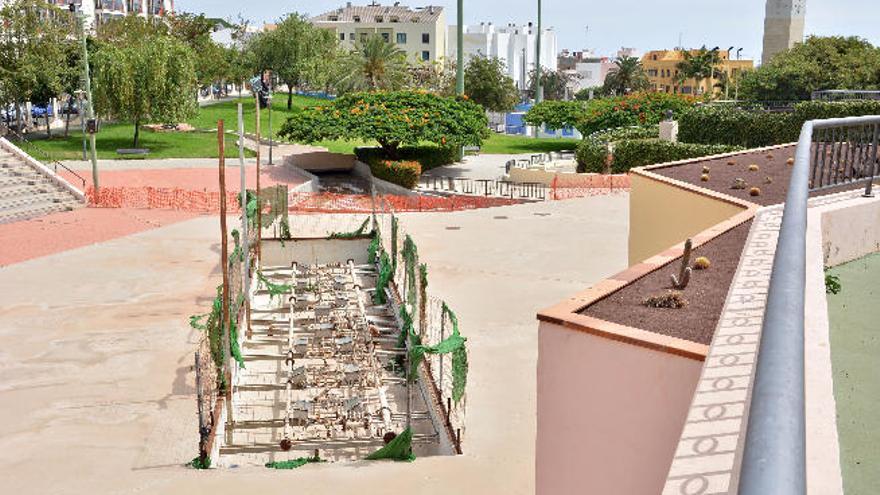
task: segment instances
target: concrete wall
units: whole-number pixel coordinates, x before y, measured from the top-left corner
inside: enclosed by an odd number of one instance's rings
[[[357,264],[365,264],[369,261],[367,252],[370,241],[369,239],[315,239],[271,240],[263,239],[261,246],[262,247],[262,266],[288,266],[294,261],[303,264],[315,264],[341,262],[351,259]]]
[[[831,209],[823,213],[821,226],[823,242],[824,266],[834,266],[858,259],[868,254],[880,251],[880,202],[875,198],[856,198],[844,208]]]
[[[585,494],[624,495],[661,493],[701,371],[702,361],[624,343],[542,321],[539,327],[539,351],[537,386],[536,493],[540,495]]]
[[[629,242],[629,264],[633,265],[669,248],[704,230],[717,224],[744,210],[744,206],[724,201],[719,198],[699,193],[638,173],[631,173],[631,178]]]
[[[350,154],[334,153],[327,151],[315,151],[295,154],[291,158],[291,163],[304,170],[311,172],[322,172],[345,171],[351,170],[355,162],[355,156]]]

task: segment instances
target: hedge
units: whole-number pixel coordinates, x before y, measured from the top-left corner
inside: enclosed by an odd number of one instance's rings
[[[654,139],[644,139],[642,140],[627,140],[616,143],[614,147],[612,167],[612,173],[625,173],[631,168],[674,161],[708,156],[742,150],[743,148],[737,146],[676,143]]]
[[[577,172],[582,173],[586,172],[595,173],[606,173],[607,149],[607,144],[624,140],[657,138],[659,134],[659,124],[640,127],[622,127],[594,132],[579,143],[576,153],[578,165]]]
[[[880,115],[880,101],[860,100],[844,102],[805,102],[797,104],[793,112],[787,113],[772,113],[759,110],[750,110],[727,106],[712,105],[695,108],[683,114],[679,120],[679,140],[688,143],[733,145],[753,148],[788,143],[797,141],[803,124],[809,120],[869,115]]]
[[[419,163],[423,172],[440,166],[448,165],[454,163],[460,159],[460,148],[453,146],[441,146],[427,144],[418,146],[406,146],[399,149],[397,155],[398,159],[406,161],[415,161]],[[374,160],[388,159],[383,150],[377,147],[361,147],[355,149],[355,154],[360,161],[369,164]]]
[[[381,159],[373,159],[367,162],[374,177],[378,178],[409,189],[413,189],[417,187],[422,170],[420,164],[414,161],[396,161]]]

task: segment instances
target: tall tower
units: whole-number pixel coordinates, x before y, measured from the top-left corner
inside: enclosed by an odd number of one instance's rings
[[[767,0],[765,18],[762,60],[762,64],[766,64],[777,54],[790,48],[803,41],[805,20],[805,8],[806,0]]]

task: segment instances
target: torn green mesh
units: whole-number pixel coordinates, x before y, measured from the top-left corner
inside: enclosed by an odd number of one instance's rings
[[[360,237],[364,235],[370,221],[370,217],[367,217],[364,221],[359,227],[359,228],[353,231],[345,233],[341,233],[335,232],[330,234],[329,239],[351,239]]]
[[[414,242],[410,236],[406,235],[403,246],[402,255],[404,262],[404,287],[406,294],[406,304],[409,306],[411,314],[415,312],[416,297],[417,292],[416,269],[417,248]]]
[[[379,257],[380,265],[373,300],[374,304],[385,304],[387,301],[385,290],[389,284],[393,273],[391,262],[386,252],[383,251]]]
[[[392,261],[392,273],[396,273],[398,262],[398,234],[399,226],[397,217],[392,215],[392,228],[391,247],[392,251],[391,255]]]
[[[377,260],[377,256],[380,250],[381,246],[381,235],[379,230],[377,226],[373,233],[373,237],[370,244],[368,248],[368,261],[370,265],[374,265]]]
[[[390,460],[411,462],[416,459],[412,451],[412,430],[408,428],[398,435],[389,443],[380,449],[366,457],[367,460]]]
[[[209,469],[211,466],[211,459],[207,455],[203,461],[200,456],[193,458],[189,465],[195,469]]]
[[[265,467],[275,469],[294,469],[310,463],[318,463],[327,462],[316,456],[314,457],[300,457],[292,460],[271,462],[265,464]]]
[[[265,286],[270,295],[270,298],[274,298],[282,295],[291,292],[292,286],[288,284],[276,284],[271,282],[263,275],[261,270],[257,270],[258,287]]]

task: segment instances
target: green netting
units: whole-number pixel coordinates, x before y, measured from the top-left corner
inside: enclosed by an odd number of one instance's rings
[[[274,298],[285,294],[291,292],[292,286],[288,284],[277,284],[270,282],[262,273],[259,269],[257,272],[258,283],[258,287],[265,286],[270,295],[270,298]]]
[[[229,258],[228,262],[231,267],[237,257],[239,261],[244,261],[244,254],[241,245],[240,233],[237,229],[233,229],[231,232],[234,242],[234,248]]]
[[[380,449],[366,457],[367,460],[383,460],[388,459],[398,461],[404,461],[411,462],[415,460],[415,456],[412,452],[412,430],[408,428],[386,445]]]
[[[370,265],[374,265],[376,263],[378,254],[381,248],[381,236],[380,232],[378,228],[376,228],[373,233],[373,237],[369,246],[368,247],[368,261]]]
[[[330,234],[329,239],[351,239],[360,237],[365,235],[365,232],[368,226],[370,221],[370,217],[367,217],[364,221],[359,227],[359,228],[351,232],[344,233],[340,233],[336,232]]]
[[[439,354],[458,353],[459,350],[465,348],[466,339],[460,335],[456,330],[453,334],[434,346],[414,345],[410,350],[409,356],[410,358],[410,381],[414,381],[418,373],[418,367],[423,359],[425,354]],[[456,371],[455,364],[455,354],[453,354],[453,382],[455,385],[455,375]],[[458,403],[458,400],[453,393],[454,398]],[[465,377],[466,375],[466,367],[465,369]]]
[[[271,462],[265,464],[265,467],[275,469],[294,469],[310,463],[318,463],[327,462],[316,456],[314,457],[300,457],[292,460]]]
[[[192,468],[197,469],[209,469],[211,466],[211,459],[207,455],[203,461],[200,456],[193,458],[189,464]]]
[[[406,303],[410,308],[410,312],[414,313],[415,307],[417,288],[416,275],[416,268],[417,248],[414,242],[410,236],[406,235],[403,246],[402,255],[405,264],[404,269],[404,287],[406,294]]]
[[[386,252],[383,251],[380,256],[380,264],[379,273],[377,279],[375,291],[373,297],[374,304],[385,304],[387,301],[385,290],[389,283],[393,274],[392,269],[391,262]]]
[[[248,229],[256,229],[256,216],[258,209],[258,200],[256,192],[253,190],[248,189],[245,193],[246,201],[246,206],[245,211],[247,218]],[[242,194],[240,193],[237,198],[239,208],[242,208]]]
[[[398,259],[398,233],[399,227],[398,220],[396,216],[392,216],[392,228],[391,247],[392,251],[391,255],[392,261],[392,273],[396,273],[397,269]]]

